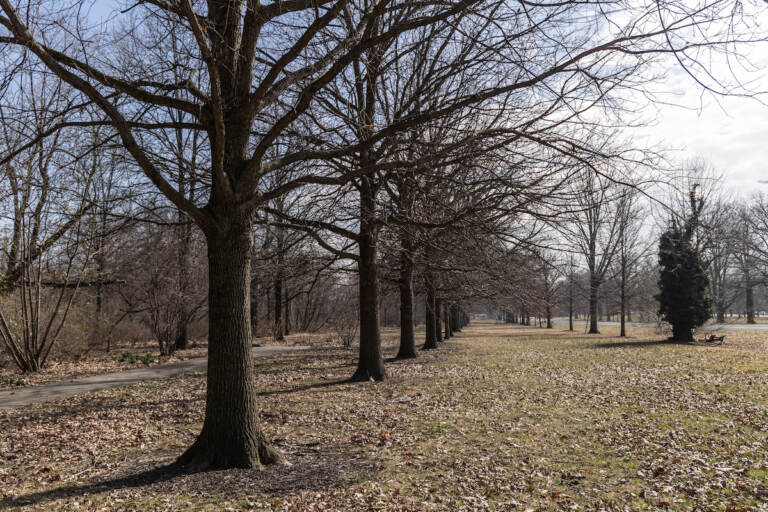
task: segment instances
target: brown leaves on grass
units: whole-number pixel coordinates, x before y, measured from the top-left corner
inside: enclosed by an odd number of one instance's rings
[[[594,337],[486,324],[466,330],[457,338],[415,360],[390,363],[388,382],[355,384],[342,382],[352,373],[353,352],[328,348],[255,360],[263,427],[293,466],[180,475],[151,483],[128,485],[119,478],[169,462],[192,441],[202,418],[204,382],[198,375],[107,391],[33,409],[0,412],[0,491],[8,504],[29,501],[26,508],[44,510],[79,507],[85,510],[227,510],[338,511],[525,510],[768,510],[765,484],[768,477],[768,376],[768,337],[739,332],[731,343],[718,348],[624,342],[609,336]],[[61,497],[43,490],[71,486]],[[652,334],[635,332],[640,341]]]

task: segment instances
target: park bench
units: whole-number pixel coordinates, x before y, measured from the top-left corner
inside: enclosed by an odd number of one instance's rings
[[[707,344],[714,344],[719,345],[724,343],[725,335],[717,336],[713,334],[710,335],[700,340],[700,342]]]

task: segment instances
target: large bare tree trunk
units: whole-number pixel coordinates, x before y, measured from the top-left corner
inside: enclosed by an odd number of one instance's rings
[[[360,197],[361,219],[361,227],[358,245],[359,249],[358,271],[359,275],[360,341],[358,367],[351,379],[353,381],[366,381],[372,379],[378,381],[385,380],[385,372],[381,348],[379,317],[379,286],[377,256],[378,229],[375,223],[375,193],[367,178],[363,178]]]
[[[250,217],[234,223],[227,232],[207,236],[209,268],[209,341],[205,419],[200,433],[194,444],[178,459],[178,463],[192,470],[201,470],[213,467],[252,467],[277,461],[279,457],[267,442],[258,422],[251,355],[250,284],[252,232]]]
[[[417,356],[415,345],[413,314],[413,264],[411,252],[411,243],[408,234],[404,234],[401,240],[400,269],[400,278],[399,282],[400,296],[400,342],[397,359],[413,358]]]

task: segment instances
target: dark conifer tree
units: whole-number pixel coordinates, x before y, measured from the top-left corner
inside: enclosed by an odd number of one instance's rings
[[[659,303],[659,313],[663,319],[672,325],[674,341],[693,341],[693,329],[704,324],[711,316],[712,302],[708,292],[709,281],[698,250],[692,241],[703,204],[701,199],[696,199],[695,188],[690,191],[691,214],[681,225],[673,220],[669,228],[662,234],[659,244],[659,254],[660,276],[658,281],[660,292],[657,296]]]

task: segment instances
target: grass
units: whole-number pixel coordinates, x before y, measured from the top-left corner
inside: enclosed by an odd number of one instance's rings
[[[264,430],[292,465],[255,470],[229,470],[186,475],[141,474],[173,460],[194,438],[202,420],[205,381],[199,374],[100,392],[56,403],[0,413],[0,508],[39,510],[390,510],[394,511],[465,510],[768,510],[765,485],[768,472],[768,332],[733,332],[724,346],[714,347],[656,343],[662,337],[651,330],[631,329],[629,340],[616,337],[616,328],[607,327],[600,336],[483,323],[473,326],[435,351],[422,352],[417,360],[388,363],[389,380],[383,383],[348,384],[340,382],[353,373],[354,351],[328,348],[255,360]],[[394,335],[387,336],[387,355],[394,355]]]

